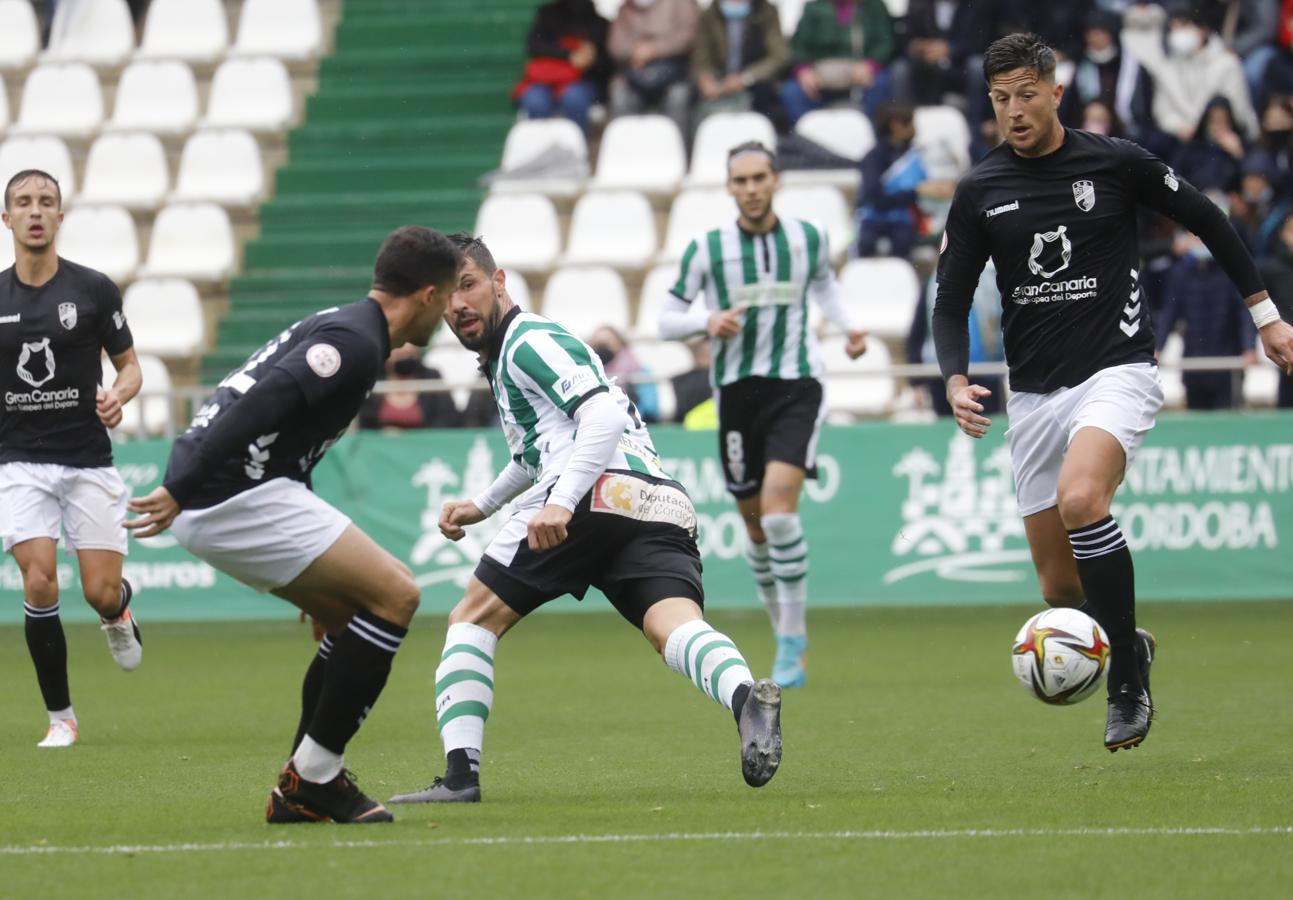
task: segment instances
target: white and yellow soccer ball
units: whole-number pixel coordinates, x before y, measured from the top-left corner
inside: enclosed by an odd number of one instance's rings
[[[1074,608],[1051,608],[1032,616],[1019,631],[1014,641],[1012,652],[1013,669],[1020,682],[1039,699],[1048,704],[1065,705],[1076,703],[1091,695],[1104,681],[1110,651],[1106,634],[1095,620]]]

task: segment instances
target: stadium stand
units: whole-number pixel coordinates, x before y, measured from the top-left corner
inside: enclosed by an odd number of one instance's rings
[[[218,0],[151,0],[137,57],[145,59],[177,59],[196,64],[212,64],[225,54],[228,44],[228,19],[224,5]]]
[[[40,50],[40,37],[39,26],[31,3],[26,0],[0,0],[0,69],[23,69],[33,62]]]
[[[629,326],[629,301],[622,278],[615,269],[605,266],[559,268],[549,279],[544,294],[542,308],[543,313],[559,321],[575,335],[586,338],[599,326],[608,325],[626,333]]]
[[[840,287],[845,302],[861,327],[877,338],[899,344],[907,337],[918,302],[920,287],[916,272],[910,263],[903,259],[888,257],[849,260],[840,272]]]
[[[14,134],[54,135],[73,138],[87,138],[97,131],[104,118],[103,98],[97,74],[88,64],[79,63],[43,63],[33,70],[25,79],[18,117],[11,129]]]
[[[202,349],[205,338],[205,321],[198,292],[192,283],[182,279],[147,279],[135,282],[127,289],[123,298],[123,311],[130,324],[136,347],[139,352],[166,358],[186,359]]]
[[[236,39],[229,55],[254,56],[271,56],[285,60],[308,60],[318,55],[322,48],[322,25],[317,0],[246,0],[241,11]]]
[[[102,68],[109,68],[121,66],[135,50],[135,28],[126,0],[95,0],[88,3],[59,3],[52,19],[48,49],[40,56],[42,60],[54,62],[81,62]]]
[[[669,216],[664,245],[657,259],[659,263],[675,263],[681,259],[689,242],[704,231],[714,228],[734,218],[738,212],[735,202],[724,188],[683,190],[674,199]]]
[[[776,145],[776,135],[772,123],[764,116],[751,112],[735,112],[731,113],[715,113],[704,120],[697,130],[692,149],[691,168],[686,182],[688,186],[719,186],[726,182],[727,153],[732,147],[744,141],[757,140],[774,149]]]
[[[567,251],[561,261],[563,265],[607,265],[627,269],[641,269],[648,265],[659,247],[653,211],[647,199],[640,193],[629,191],[598,191],[586,194],[577,202],[572,215]]]
[[[11,136],[0,145],[0,173],[6,182],[10,174],[23,169],[39,168],[50,173],[59,181],[63,199],[65,204],[75,198],[77,183],[71,155],[66,143],[61,138],[50,136]]]
[[[175,190],[171,199],[178,201],[211,201],[227,206],[247,206],[259,200],[264,192],[264,166],[259,144],[250,132],[238,129],[200,131],[191,136],[185,144],[180,161]]]
[[[623,116],[613,120],[607,126],[602,136],[596,172],[591,184],[595,189],[640,191],[649,194],[672,196],[678,189],[686,172],[686,149],[677,127],[671,119],[662,115]]]
[[[587,181],[588,149],[585,136],[580,128],[566,118],[544,119],[518,121],[507,133],[500,169],[502,173],[513,173],[492,182],[491,189],[496,192],[540,193],[554,197],[572,197],[582,192]],[[555,151],[569,154],[569,164],[583,172],[577,176],[557,175],[541,171],[523,175],[526,170],[540,164]]]
[[[192,71],[186,63],[174,60],[135,60],[125,68],[118,83],[112,118],[105,125],[106,130],[142,130],[165,136],[184,134],[193,128],[198,118],[199,103],[197,85]]]
[[[156,135],[148,132],[104,133],[91,144],[84,171],[84,183],[80,198],[83,203],[114,204],[133,209],[146,210],[156,209],[165,198],[170,188],[170,175],[164,147]]]
[[[165,206],[158,214],[153,227],[146,263],[139,274],[154,277],[174,276],[197,281],[219,281],[233,273],[236,257],[233,232],[228,213],[221,207],[212,203],[175,204]]]
[[[139,266],[139,244],[134,220],[124,207],[116,205],[93,206],[78,204],[67,211],[58,235],[58,249],[60,254],[68,259],[101,271],[119,284],[130,281]]]
[[[489,245],[498,263],[506,267],[514,267],[525,272],[539,272],[548,270],[554,265],[560,252],[560,230],[556,208],[550,199],[540,194],[506,194],[489,196],[481,206],[476,222],[475,233],[488,236]]]
[[[271,56],[245,59],[229,59],[220,64],[213,77],[207,115],[201,120],[204,127],[231,127],[267,132],[280,131],[289,125],[293,117],[293,103],[290,76],[283,62]]]

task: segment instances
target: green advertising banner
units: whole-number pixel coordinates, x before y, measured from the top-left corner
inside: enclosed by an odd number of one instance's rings
[[[806,488],[802,510],[810,551],[810,603],[826,606],[1040,603],[1015,502],[1008,452],[1000,429],[983,441],[970,440],[949,425],[876,423],[826,429],[820,443],[820,479]],[[1282,539],[1293,538],[1293,416],[1268,413],[1163,416],[1130,469],[1113,509],[1135,555],[1139,597],[1147,600],[1268,599],[1292,596]],[[435,525],[444,500],[472,496],[489,483],[508,458],[500,432],[427,431],[392,434],[359,431],[334,447],[318,468],[315,489],[411,567],[423,589],[424,611],[445,612],[456,602],[483,549],[504,521],[506,511],[473,528],[458,544],[443,539]],[[723,484],[715,433],[656,427],[653,433],[667,468],[689,489],[698,510],[708,605],[720,608],[758,605],[742,555],[744,529]],[[140,589],[139,615],[152,619],[290,617],[286,603],[247,589],[190,556],[165,535],[148,541],[133,541],[126,573]],[[124,443],[116,448],[116,462],[132,492],[143,493],[158,483],[165,466],[167,442]],[[4,622],[21,621],[21,579],[7,556],[0,568],[0,586],[13,600],[0,607]],[[69,558],[59,567],[66,615],[88,617]],[[608,609],[594,591],[582,608]],[[568,598],[558,608],[580,608]]]

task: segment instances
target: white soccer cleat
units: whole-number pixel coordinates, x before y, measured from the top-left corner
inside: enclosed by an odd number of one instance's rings
[[[119,666],[126,671],[132,671],[138,668],[142,659],[142,646],[139,629],[131,611],[127,609],[119,618],[110,622],[102,621],[101,630],[105,632],[111,654]]]
[[[79,734],[77,724],[75,720],[60,719],[50,724],[46,737],[36,745],[40,748],[58,748],[69,747],[77,742]]]

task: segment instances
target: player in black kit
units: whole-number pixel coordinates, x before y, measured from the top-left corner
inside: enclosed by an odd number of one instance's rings
[[[393,820],[386,808],[360,792],[343,766],[342,752],[380,695],[421,595],[409,569],[310,490],[311,470],[349,426],[384,369],[390,350],[407,342],[424,347],[440,322],[454,287],[461,253],[443,234],[410,225],[389,234],[377,257],[373,285],[366,300],[322,311],[286,329],[225,378],[174,445],[162,486],[129,504],[141,517],[128,523],[143,538],[171,527],[181,546],[247,585],[286,599],[314,618],[328,632],[306,674],[302,692],[302,716],[292,754],[268,800],[269,823],[324,821],[371,823]]]
[[[54,241],[63,217],[58,181],[43,171],[25,170],[14,175],[5,187],[3,221],[12,232],[16,264],[0,273],[0,531],[5,551],[12,553],[23,577],[26,639],[49,718],[48,732],[39,747],[68,747],[78,740],[79,728],[70,698],[66,642],[59,615],[56,542],[65,533],[67,552],[76,552],[85,599],[99,614],[114,660],[127,672],[140,666],[142,654],[139,632],[129,605],[132,587],[122,578],[127,490],[113,465],[109,429],[121,422],[123,406],[141,389],[141,374],[117,286],[104,274],[58,257]],[[117,374],[111,387],[102,387],[101,353],[106,350]]]
[[[982,159],[957,187],[941,251],[933,329],[940,364],[958,426],[971,437],[982,438],[990,424],[979,401],[989,392],[968,380],[968,314],[975,285],[988,257],[994,260],[1003,301],[1002,325],[1012,393],[1007,406],[1009,443],[1021,514],[1044,599],[1052,606],[1080,607],[1104,626],[1111,649],[1108,716],[1104,742],[1109,751],[1138,745],[1148,733],[1153,712],[1148,673],[1157,644],[1147,631],[1136,628],[1132,558],[1120,528],[1110,514],[1113,495],[1163,401],[1154,359],[1154,340],[1138,280],[1137,207],[1144,204],[1197,233],[1246,299],[1269,358],[1293,374],[1293,329],[1280,318],[1247,251],[1219,209],[1158,159],[1132,143],[1062,127],[1056,113],[1064,88],[1055,81],[1055,54],[1034,35],[1012,34],[993,43],[984,54],[984,74],[1003,142]]]

